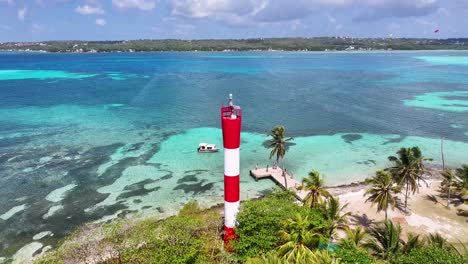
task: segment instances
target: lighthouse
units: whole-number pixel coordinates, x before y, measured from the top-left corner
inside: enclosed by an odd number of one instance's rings
[[[224,240],[225,246],[229,246],[229,241],[233,240],[236,236],[235,232],[236,216],[239,210],[240,200],[240,183],[239,179],[240,169],[240,138],[242,114],[240,106],[234,105],[233,101],[232,94],[229,94],[229,105],[221,108],[221,117],[224,152]]]

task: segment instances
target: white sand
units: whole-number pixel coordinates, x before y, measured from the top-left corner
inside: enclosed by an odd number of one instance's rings
[[[423,185],[420,187],[420,191],[408,199],[408,207],[411,211],[411,215],[405,215],[397,209],[393,211],[389,208],[388,215],[389,220],[395,217],[404,218],[407,223],[401,224],[404,232],[423,233],[439,233],[451,242],[457,242],[468,243],[468,225],[465,218],[460,216],[456,215],[457,209],[463,207],[467,210],[466,205],[461,205],[456,208],[448,209],[444,206],[448,202],[437,195],[441,194],[437,191],[440,185],[440,181],[431,181],[429,186]],[[350,203],[345,210],[363,218],[368,220],[364,222],[374,221],[374,222],[384,220],[385,215],[384,211],[377,213],[376,205],[364,202],[367,198],[363,196],[364,190],[347,193],[339,196],[341,203]],[[435,203],[427,199],[427,195],[434,195],[439,202]],[[351,224],[358,225],[353,218],[351,216]],[[404,202],[403,198],[400,194],[400,199]]]
[[[4,214],[0,215],[0,219],[4,220],[8,220],[11,217],[17,213],[22,211],[26,208],[26,204],[21,204],[23,205],[16,206],[12,208],[6,212]]]
[[[58,202],[64,199],[67,192],[71,190],[77,186],[76,184],[70,184],[65,186],[54,190],[47,195],[45,199],[52,202]]]

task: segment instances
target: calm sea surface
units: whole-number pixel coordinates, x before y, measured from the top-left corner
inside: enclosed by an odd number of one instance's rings
[[[268,179],[256,182],[247,174],[250,168],[267,165],[269,151],[262,145],[269,130],[276,124],[285,125],[287,134],[295,139],[286,156],[286,168],[297,178],[302,178],[313,168],[326,174],[326,181],[330,186],[361,180],[387,165],[387,156],[392,155],[401,147],[420,146],[424,155],[434,159],[433,166],[440,166],[440,138],[444,137],[445,158],[449,166],[458,166],[468,162],[468,52],[438,52],[341,53],[256,52],[238,53],[137,53],[93,54],[44,54],[0,53],[0,257],[21,257],[39,253],[83,223],[105,221],[130,214],[164,217],[175,212],[187,201],[195,199],[207,206],[223,202],[223,152],[212,154],[198,154],[195,150],[200,141],[222,145],[218,107],[227,103],[227,95],[233,92],[235,101],[244,111],[241,153],[241,199],[255,197],[274,185]]]

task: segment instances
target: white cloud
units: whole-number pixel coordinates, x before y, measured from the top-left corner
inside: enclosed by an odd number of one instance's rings
[[[80,14],[85,15],[97,14],[101,15],[104,14],[104,10],[103,9],[99,7],[95,7],[88,5],[82,5],[84,6],[79,6],[75,8],[75,11]]]
[[[95,20],[96,25],[102,26],[106,25],[106,20],[101,18]]]
[[[172,12],[173,15],[178,15],[188,17],[196,18],[200,18],[214,16],[218,14],[226,14],[239,15],[239,16],[255,14],[265,8],[268,3],[268,0],[225,0],[221,1],[205,0],[173,0],[172,3],[173,7]]]
[[[387,17],[401,17],[422,16],[434,12],[438,9],[440,0],[293,0],[295,1],[287,0],[172,0],[171,4],[172,10],[172,15],[192,19],[210,19],[232,25],[248,25],[270,23],[282,21],[292,21],[303,18],[310,15],[315,12],[346,12],[354,14],[350,11],[355,10],[359,12],[355,20],[375,20]]]
[[[135,8],[147,11],[154,9],[156,5],[157,0],[112,0],[113,5],[119,8],[124,9],[131,8]]]
[[[20,21],[24,21],[27,13],[27,8],[22,8],[18,9],[17,13],[17,17]]]

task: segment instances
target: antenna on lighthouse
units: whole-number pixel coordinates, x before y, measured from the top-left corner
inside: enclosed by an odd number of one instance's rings
[[[229,106],[231,106],[232,108],[233,104],[233,95],[231,94],[229,94]]]

